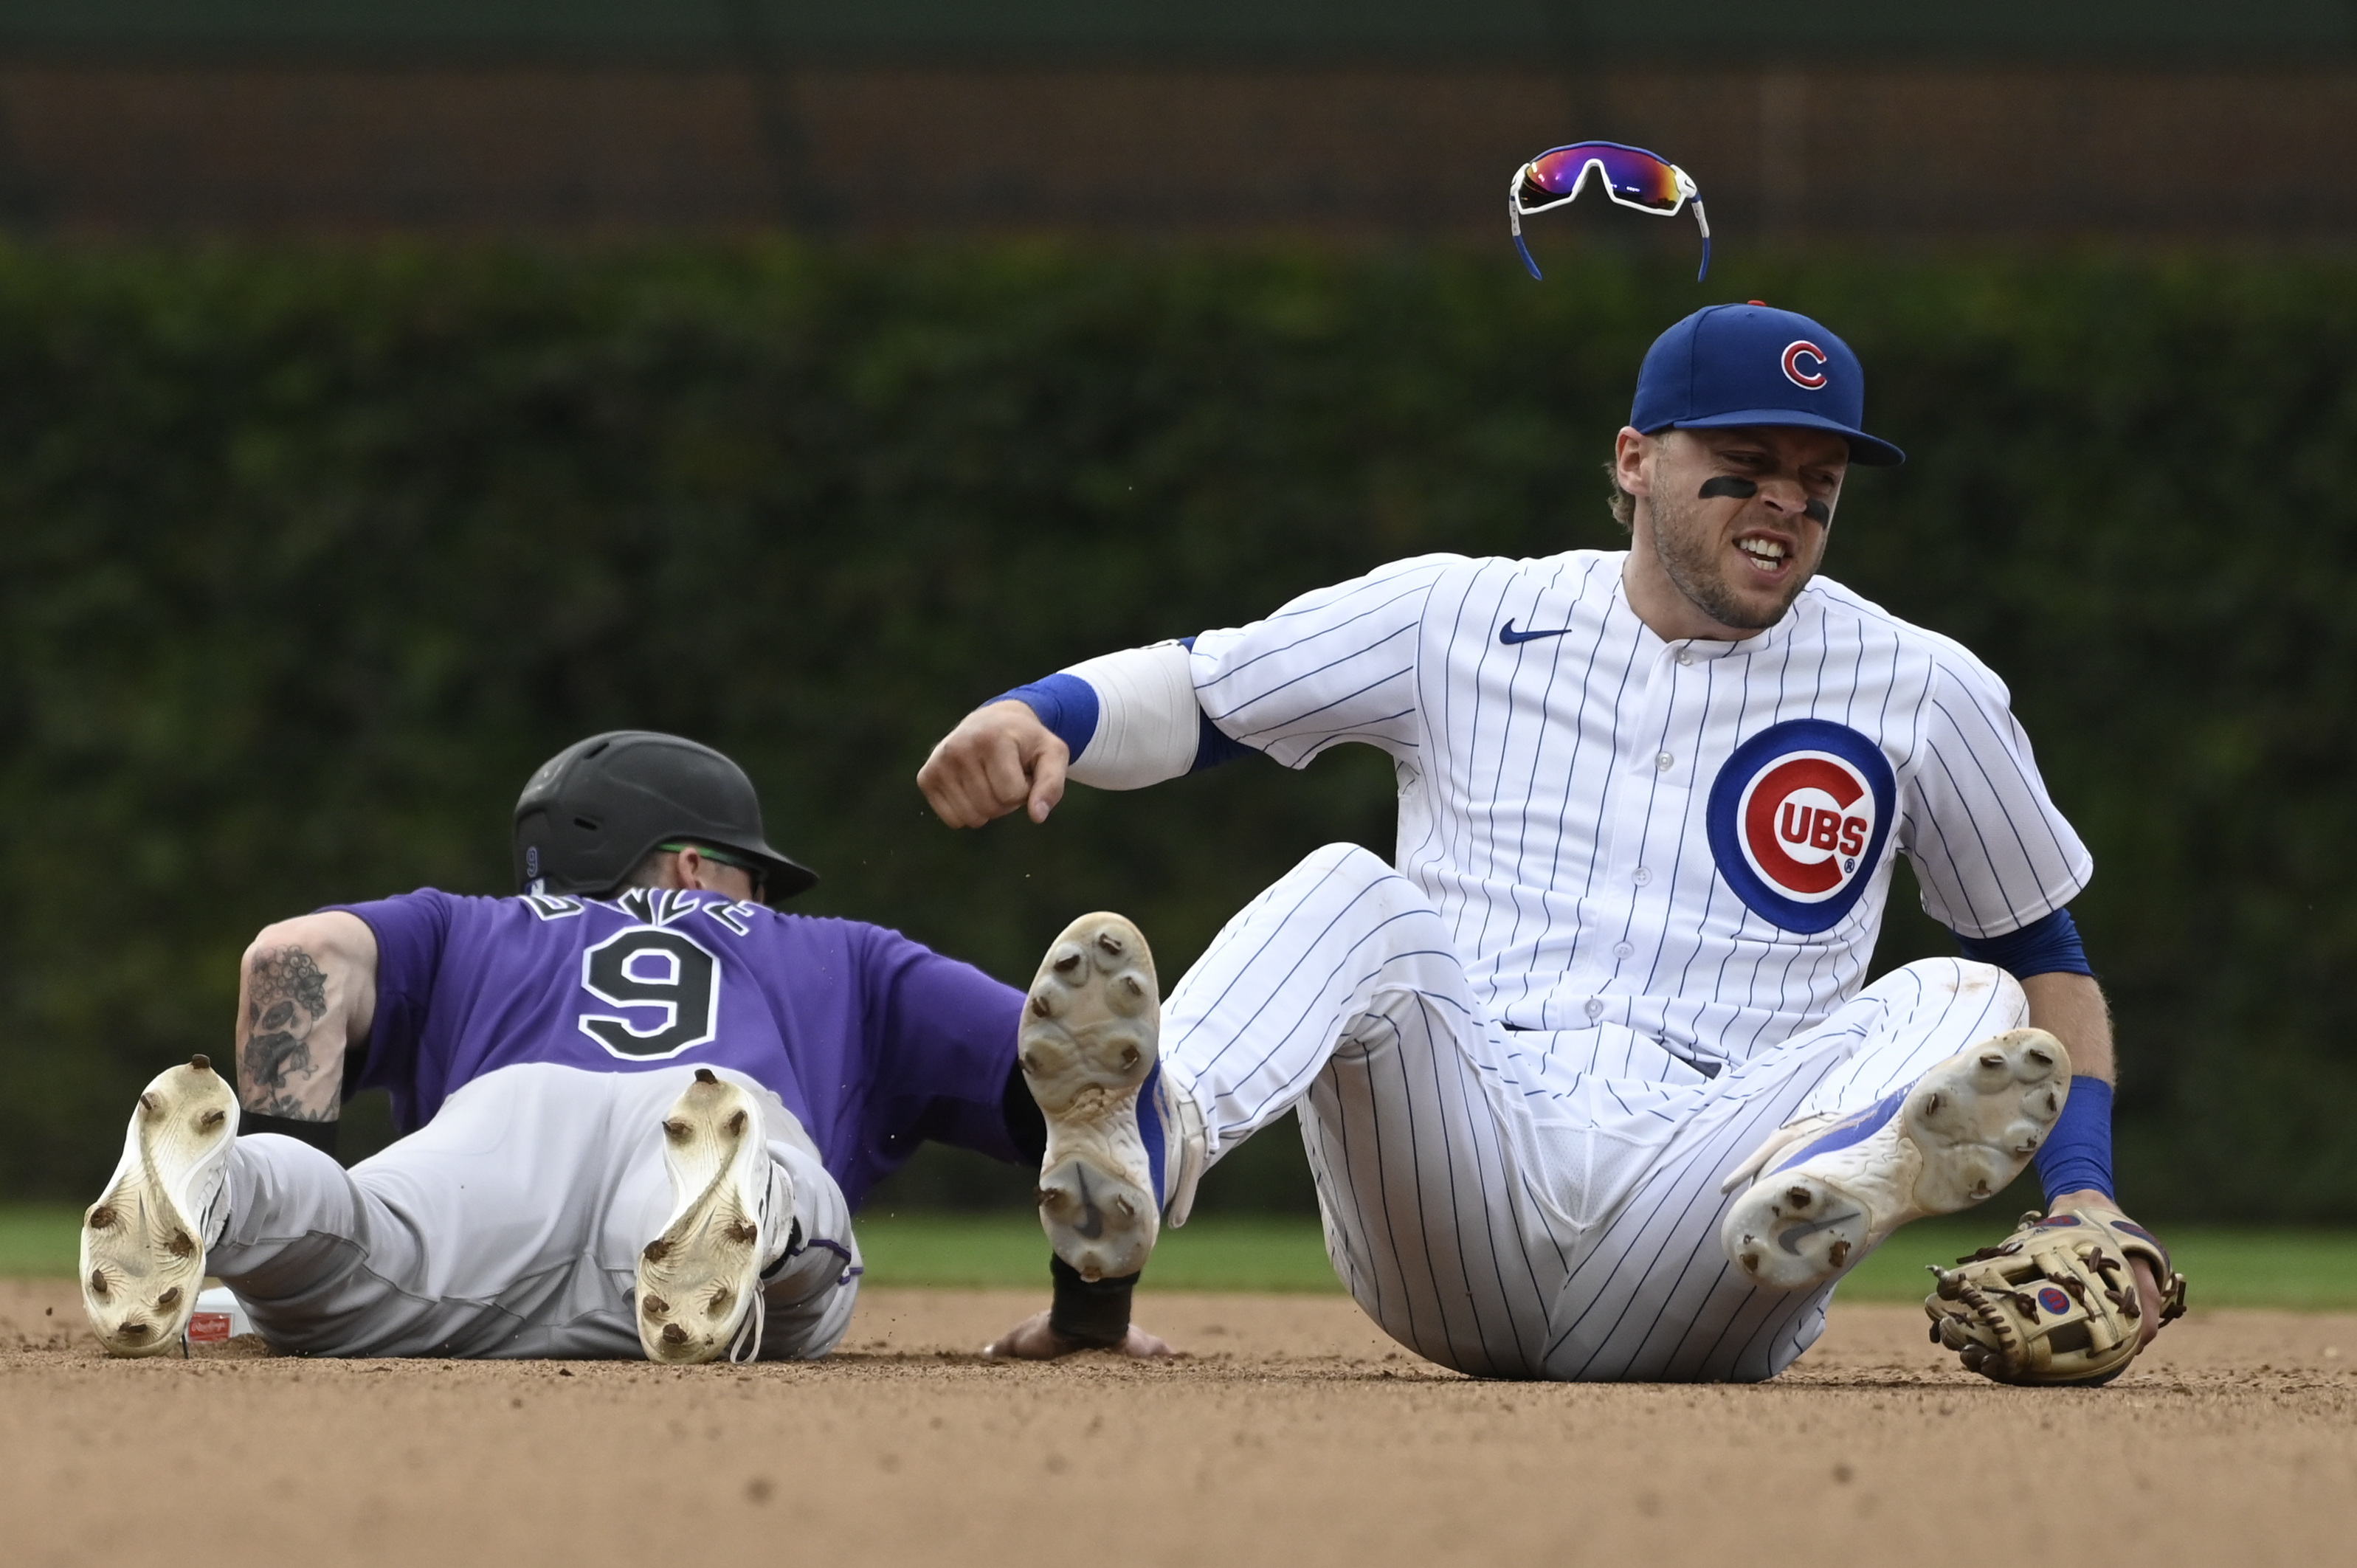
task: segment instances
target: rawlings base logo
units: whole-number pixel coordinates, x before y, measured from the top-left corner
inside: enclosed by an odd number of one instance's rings
[[[1855,730],[1824,720],[1804,719],[1775,725],[1738,747],[1713,782],[1706,811],[1709,841],[1719,873],[1749,908],[1784,929],[1805,934],[1826,930],[1847,916],[1867,886],[1887,837],[1895,800],[1894,775],[1878,747]]]

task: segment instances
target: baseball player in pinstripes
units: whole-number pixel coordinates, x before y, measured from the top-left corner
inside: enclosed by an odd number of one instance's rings
[[[1394,760],[1400,799],[1396,866],[1350,844],[1318,850],[1236,915],[1163,1004],[1113,1059],[1099,1052],[1104,1135],[1048,1150],[1041,1213],[1060,1257],[1109,1288],[1140,1266],[1162,1222],[1181,1223],[1203,1168],[1288,1109],[1298,1107],[1334,1264],[1365,1311],[1409,1348],[1470,1373],[1560,1379],[1762,1380],[1817,1338],[1835,1282],[1900,1224],[1986,1198],[2037,1157],[2056,1225],[2108,1225],[2132,1253],[2131,1334],[2146,1343],[2183,1294],[2157,1242],[2117,1213],[2109,1165],[2113,1045],[2106,1009],[2066,907],[2091,878],[2092,857],[2046,792],[2002,682],[1968,651],[1817,575],[1847,466],[1898,464],[1900,452],[1866,432],[1858,360],[1820,323],[1755,302],[1699,311],[1654,343],[1609,468],[1631,548],[1518,560],[1425,555],[1301,596],[1255,624],[1092,660],[976,709],[934,748],[919,783],[945,822],[972,827],[1020,809],[1043,822],[1071,780],[1132,789],[1255,750],[1294,768],[1346,741],[1375,746]],[[1023,1059],[1035,1075],[1069,1058],[1060,1018],[1108,1015],[1105,990],[1072,955],[1098,939],[1143,943],[1118,916],[1077,921],[1031,991]],[[1963,950],[1863,983],[1899,854]],[[1009,1338],[1053,1348],[1057,1330],[1043,1314]]]

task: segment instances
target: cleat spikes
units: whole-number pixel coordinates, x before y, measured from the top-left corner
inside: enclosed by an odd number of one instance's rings
[[[758,1355],[763,1307],[759,1293],[766,1214],[785,1182],[770,1157],[758,1101],[750,1090],[701,1069],[663,1117],[665,1166],[673,1202],[662,1232],[642,1246],[637,1266],[640,1342],[647,1359],[662,1364],[697,1365],[720,1359],[748,1347]]]
[[[239,1112],[234,1092],[201,1056],[158,1074],[142,1091],[126,1130],[124,1155],[101,1198],[84,1212],[77,1272],[85,1316],[103,1348],[112,1355],[145,1357],[180,1341],[205,1273],[205,1231],[212,1224],[233,1144]]]
[[[1048,1127],[1047,1147],[1035,1189],[1043,1230],[1058,1257],[1087,1281],[1132,1273],[1143,1267],[1159,1233],[1160,1206],[1139,1120],[1138,1096],[1155,1069],[1159,1023],[1158,990],[1148,945],[1133,925],[1116,914],[1082,916],[1058,935],[1040,964],[1019,1029],[1017,1059]]]

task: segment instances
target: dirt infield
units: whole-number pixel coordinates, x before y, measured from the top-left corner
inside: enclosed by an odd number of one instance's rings
[[[2357,1316],[2222,1312],[2181,1322],[2124,1382],[2103,1391],[1999,1390],[1942,1363],[1910,1308],[1846,1307],[1821,1346],[1776,1384],[1748,1388],[1484,1384],[1441,1371],[1391,1347],[1339,1297],[1158,1294],[1140,1316],[1193,1354],[1146,1367],[1093,1356],[1047,1368],[987,1365],[968,1353],[1030,1301],[990,1292],[873,1292],[842,1353],[819,1365],[662,1369],[638,1364],[311,1362],[227,1348],[189,1361],[109,1362],[95,1353],[69,1283],[0,1281],[0,1560],[17,1566],[492,1563],[510,1568],[633,1562],[1020,1564],[1354,1564],[1443,1562],[1827,1564],[2082,1559],[2304,1564],[2346,1561],[2357,1522]],[[2026,1536],[1997,1535],[2010,1497],[2050,1509]]]

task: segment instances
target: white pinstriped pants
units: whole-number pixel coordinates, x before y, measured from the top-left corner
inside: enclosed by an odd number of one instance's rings
[[[1804,1112],[1864,1109],[1939,1060],[2028,1019],[2020,986],[2000,970],[1960,960],[1927,960],[1882,977],[1815,1027],[1711,1079],[1628,1031],[1505,1032],[1482,1016],[1441,918],[1420,891],[1373,854],[1354,845],[1327,845],[1241,910],[1170,994],[1164,1010],[1164,1069],[1203,1111],[1211,1159],[1297,1105],[1332,1262],[1361,1307],[1399,1342],[1435,1361],[1477,1375],[1566,1380],[1754,1380],[1775,1376],[1819,1337],[1832,1287],[1792,1294],[1753,1288],[1719,1251],[1720,1179],[1775,1128]]]

